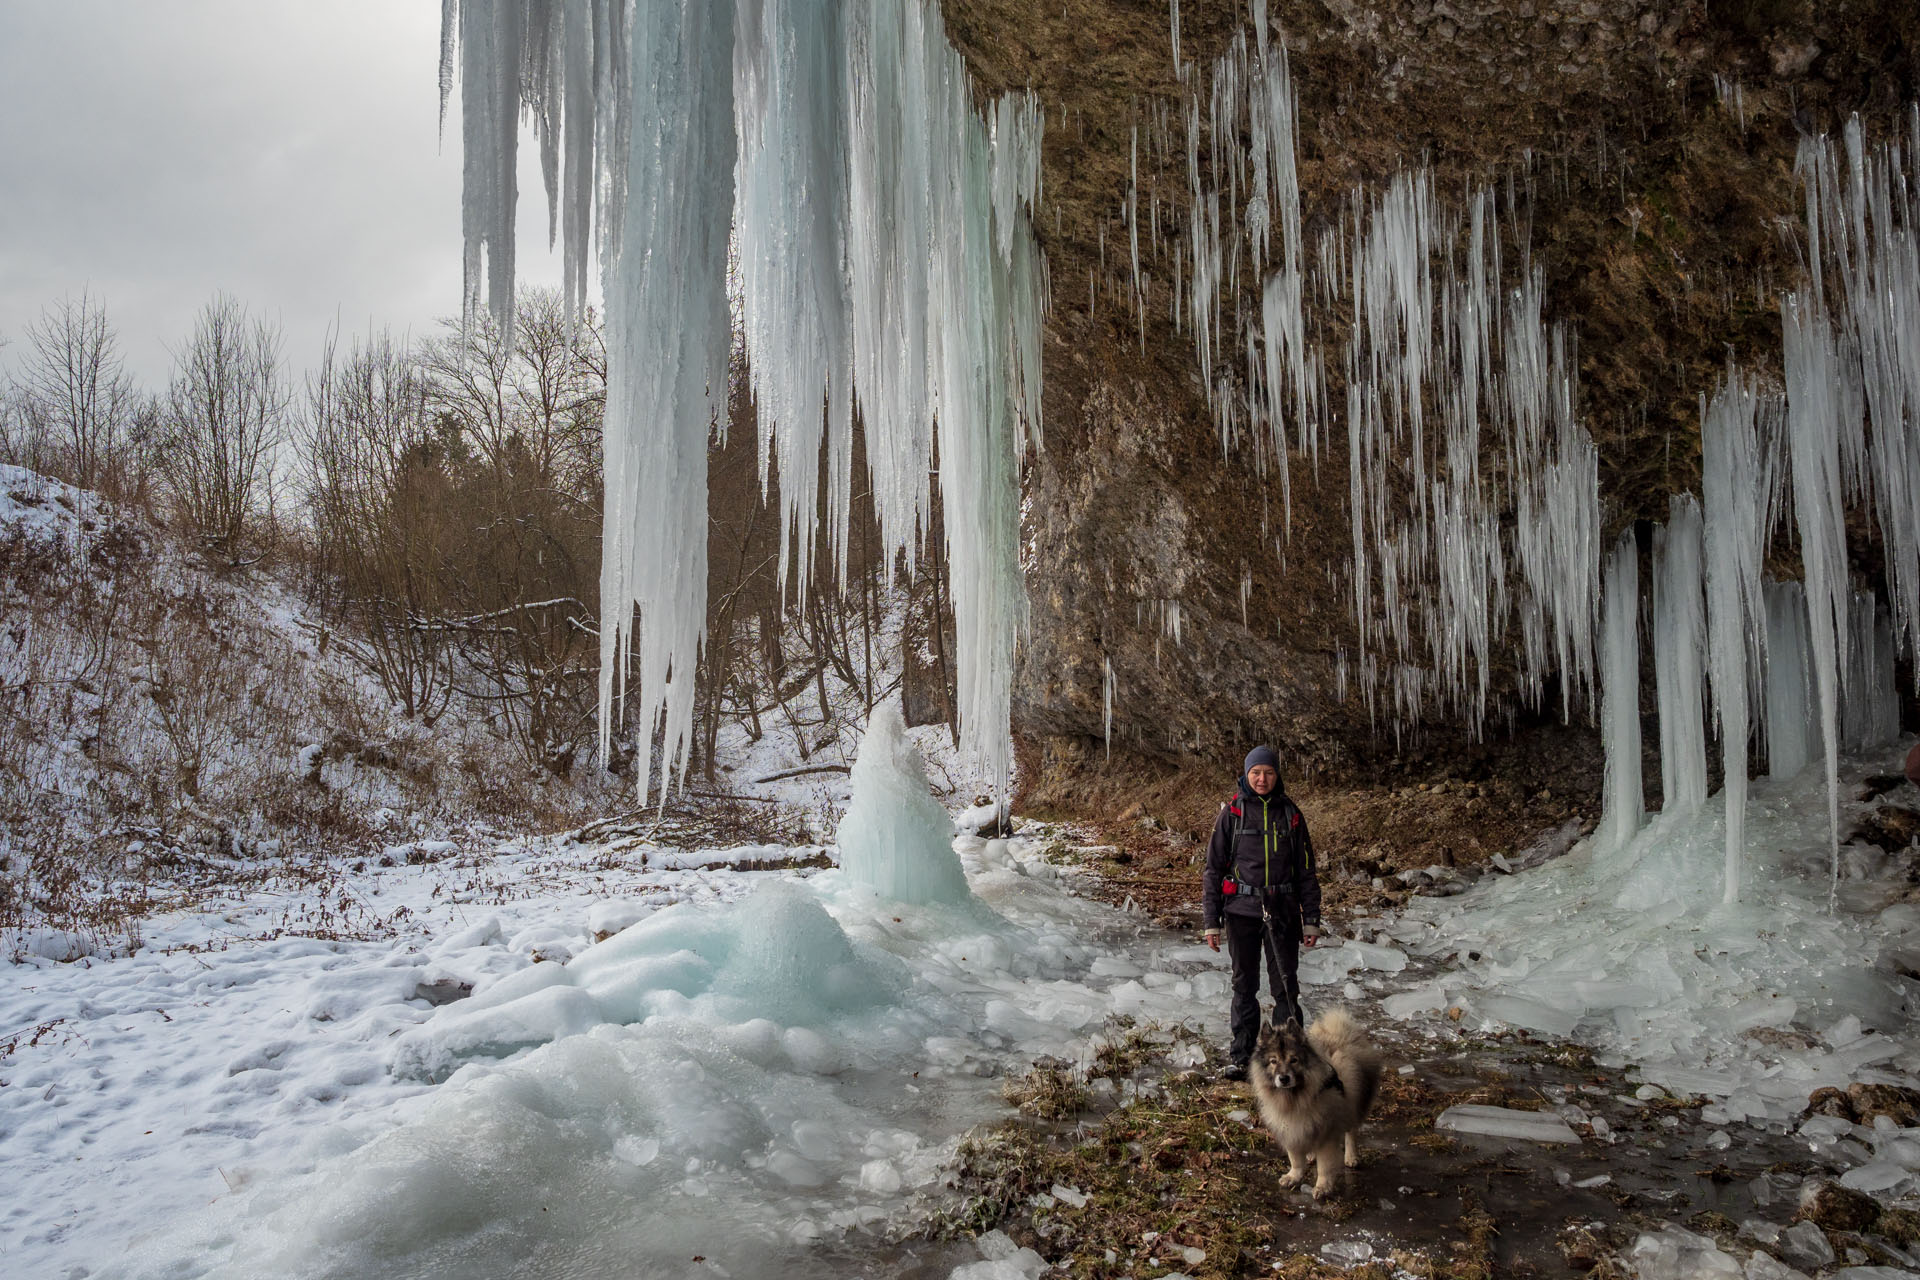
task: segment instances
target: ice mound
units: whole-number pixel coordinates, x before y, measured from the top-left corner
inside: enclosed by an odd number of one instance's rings
[[[851,775],[852,801],[837,830],[842,867],[848,877],[890,899],[916,904],[962,902],[970,896],[963,868],[952,847],[953,823],[942,806],[932,797],[921,755],[906,734],[899,709],[890,701],[874,708]]]
[[[1893,963],[1916,921],[1871,879],[1842,884],[1839,913],[1829,914],[1823,777],[1811,769],[1793,780],[1755,780],[1748,813],[1749,888],[1739,903],[1721,902],[1725,832],[1724,796],[1713,796],[1690,814],[1659,816],[1619,848],[1594,840],[1549,864],[1513,877],[1488,877],[1466,896],[1411,903],[1406,917],[1429,928],[1426,940],[1406,936],[1415,954],[1455,957],[1459,968],[1426,987],[1394,996],[1390,1016],[1423,1017],[1460,1002],[1480,1021],[1582,1039],[1676,1093],[1710,1095],[1730,1118],[1783,1122],[1799,1112],[1812,1089],[1911,1068],[1917,1059],[1905,1035],[1904,994]],[[1768,1045],[1768,1031],[1803,1036],[1812,1047],[1783,1055]]]
[[[843,1222],[817,1221],[820,1189],[870,1176],[897,1194],[933,1183],[949,1149],[902,1130],[883,1128],[839,1097],[829,1080],[791,1071],[783,1058],[764,1066],[743,1055],[721,1030],[685,1020],[662,1020],[645,1028],[608,1026],[549,1045],[504,1069],[463,1071],[436,1092],[418,1117],[314,1172],[267,1188],[229,1211],[230,1254],[209,1270],[188,1269],[190,1275],[318,1277],[499,1274],[502,1257],[518,1258],[525,1274],[591,1277],[633,1274],[634,1259],[703,1254],[737,1274],[751,1274],[770,1251],[801,1246],[828,1228],[853,1226],[859,1209],[842,1210]],[[147,1270],[135,1263],[127,1275],[175,1275],[171,1268]]]
[[[396,1076],[441,1079],[466,1060],[497,1058],[590,1030],[601,1023],[638,1023],[655,1016],[699,1014],[719,1023],[742,1024],[763,1020],[783,1028],[815,1028],[837,1015],[878,1008],[896,998],[908,980],[900,963],[874,948],[856,946],[811,892],[792,881],[769,881],[739,903],[716,911],[679,903],[654,913],[563,965],[544,961],[510,974],[400,1037],[391,1062]],[[836,1055],[812,1051],[803,1056],[823,1062]]]

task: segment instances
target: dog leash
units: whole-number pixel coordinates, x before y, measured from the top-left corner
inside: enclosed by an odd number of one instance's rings
[[[1280,962],[1274,917],[1265,893],[1261,896],[1262,924],[1262,940],[1269,966],[1269,976],[1280,976],[1285,982],[1283,967]],[[1299,1007],[1297,977],[1289,989],[1282,991],[1291,1006],[1289,1013],[1296,1016],[1304,1023],[1304,1011]]]

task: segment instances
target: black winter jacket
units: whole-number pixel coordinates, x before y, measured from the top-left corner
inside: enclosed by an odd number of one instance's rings
[[[1236,797],[1219,812],[1209,844],[1203,883],[1204,926],[1210,929],[1220,927],[1223,913],[1260,916],[1260,889],[1271,893],[1275,912],[1298,911],[1303,925],[1320,925],[1321,893],[1314,854],[1304,816],[1279,787],[1264,798],[1253,792],[1243,775]],[[1231,879],[1249,891],[1223,894],[1222,880]]]

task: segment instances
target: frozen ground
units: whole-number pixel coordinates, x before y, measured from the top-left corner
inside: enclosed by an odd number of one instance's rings
[[[1033,834],[1008,841],[957,840],[970,894],[914,906],[880,898],[837,868],[739,869],[816,857],[818,847],[675,851],[628,838],[590,845],[551,840],[494,848],[400,847],[326,892],[257,893],[215,909],[154,918],[135,956],[10,967],[0,988],[0,1181],[13,1190],[0,1214],[0,1263],[9,1274],[72,1276],[417,1275],[846,1274],[845,1240],[874,1240],[917,1220],[937,1196],[957,1135],[1004,1110],[997,1077],[1043,1053],[1080,1058],[1115,1012],[1222,1031],[1227,987],[1220,957],[1078,895]],[[1905,1012],[1907,947],[1920,944],[1903,868],[1862,845],[1849,848],[1838,916],[1826,916],[1823,783],[1756,784],[1751,905],[1718,906],[1715,805],[1683,831],[1659,828],[1603,866],[1583,850],[1453,899],[1431,899],[1304,958],[1310,1005],[1346,999],[1403,1025],[1397,1037],[1456,1051],[1476,1027],[1517,1026],[1582,1040],[1673,1093],[1705,1095],[1704,1124],[1798,1134],[1854,1185],[1890,1201],[1920,1190],[1920,1132],[1798,1118],[1810,1089],[1862,1079],[1914,1084],[1920,1049]],[[361,937],[306,937],[349,919]],[[1871,802],[1911,804],[1910,788]]]
[[[1604,1063],[1637,1066],[1642,1077],[1679,1095],[1707,1095],[1722,1121],[1781,1126],[1800,1114],[1812,1089],[1860,1080],[1913,1085],[1920,1070],[1920,1038],[1914,1035],[1909,1004],[1920,947],[1920,907],[1905,862],[1861,841],[1843,846],[1836,909],[1831,915],[1825,781],[1816,766],[1790,781],[1754,780],[1747,827],[1748,883],[1738,903],[1722,903],[1723,795],[1679,822],[1657,816],[1628,846],[1610,852],[1587,845],[1524,875],[1492,878],[1462,897],[1422,900],[1399,920],[1373,922],[1380,936],[1450,965],[1445,975],[1387,999],[1386,1012],[1400,1018],[1435,1017],[1458,1006],[1473,1023],[1503,1024],[1593,1044]],[[1872,809],[1916,804],[1915,788],[1903,782],[1888,794],[1848,804],[1843,831]],[[1905,741],[1884,758],[1852,761],[1842,774],[1848,793],[1909,749]],[[1912,1185],[1918,1163],[1904,1177],[1887,1182]]]
[[[785,859],[817,850],[675,851],[544,842],[367,870],[342,888],[392,931],[382,940],[326,940],[283,933],[324,904],[274,894],[152,921],[138,955],[8,969],[0,1013],[11,1050],[0,1064],[0,1180],[15,1190],[0,1218],[0,1258],[11,1275],[205,1275],[628,1274],[642,1261],[684,1270],[695,1255],[736,1275],[808,1272],[817,1241],[910,1220],[936,1185],[958,1134],[1000,1110],[997,1074],[1043,1053],[1079,1056],[1110,1012],[1201,1023],[1225,1013],[1225,977],[1215,956],[1073,894],[1030,841],[960,840],[973,898],[917,908],[883,901],[834,870],[669,870],[660,863]]]

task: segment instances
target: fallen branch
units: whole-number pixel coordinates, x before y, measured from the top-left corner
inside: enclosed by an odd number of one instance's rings
[[[845,774],[850,772],[850,766],[842,764],[827,764],[802,767],[776,773],[753,780],[752,785],[758,785],[805,775],[828,773],[838,773]]]

